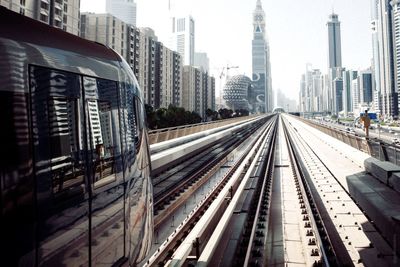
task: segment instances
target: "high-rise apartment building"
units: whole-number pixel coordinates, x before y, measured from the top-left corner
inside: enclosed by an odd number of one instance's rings
[[[183,106],[181,97],[182,95],[182,85],[183,67],[182,58],[180,54],[174,51],[173,54],[173,89],[174,91],[173,96],[172,103],[174,106],[181,107]]]
[[[182,99],[182,105],[186,110],[191,111],[195,111],[200,113],[199,106],[195,104],[200,102],[199,96],[196,92],[200,92],[201,75],[201,71],[197,68],[186,64],[183,68],[183,74]],[[196,110],[196,106],[198,106],[198,110]]]
[[[179,54],[167,48],[159,42],[152,29],[148,28],[143,28],[139,29],[132,25],[126,23],[111,14],[105,14],[83,13],[81,17],[81,34],[83,38],[102,43],[112,48],[122,56],[128,62],[134,73],[143,92],[145,103],[150,105],[156,109],[162,107],[166,108],[171,104],[181,107],[182,66],[182,60]]]
[[[63,30],[75,35],[79,35],[80,5],[80,0],[51,0],[53,1],[45,0],[1,0],[0,5],[26,16]]]
[[[157,38],[154,32],[151,28],[140,28],[140,54],[139,63],[142,68],[139,73],[138,82],[144,94],[145,103],[150,105],[155,108],[159,102],[156,98],[157,96],[155,91],[156,81],[156,52]]]
[[[209,76],[208,78],[207,95],[207,109],[216,110],[216,106],[215,99],[216,99],[215,92],[215,79],[213,76]]]
[[[270,49],[265,27],[265,13],[262,7],[261,1],[257,0],[255,11],[253,13],[253,29],[252,52],[252,71],[253,87],[252,93],[249,98],[250,102],[253,107],[253,111],[258,112],[271,112],[273,108],[272,87],[270,64]]]
[[[136,15],[137,11],[136,4],[133,0],[106,0],[106,13],[108,13],[116,17],[124,22],[124,23],[136,26]]]
[[[127,39],[128,52],[126,58],[126,59],[128,63],[132,69],[135,75],[135,77],[139,77],[139,73],[141,69],[142,65],[141,66],[139,61],[140,55],[140,29],[132,25],[127,25],[127,35],[128,41]]]
[[[154,109],[163,108],[168,108],[169,105],[180,106],[182,105],[181,99],[182,83],[182,57],[176,52],[171,50],[157,40],[153,30],[149,28],[141,28],[140,30],[139,59],[136,61],[139,62],[139,69],[138,82],[144,93],[145,103],[151,105]]]
[[[175,106],[180,106],[178,99],[179,99],[181,88],[180,83],[181,85],[182,65],[178,62],[180,62],[180,55],[176,52],[171,50],[162,44],[159,41],[156,45],[156,77],[155,96],[156,100],[155,103],[154,108],[167,108],[171,104]],[[177,58],[179,61],[176,62]]]
[[[182,17],[172,17],[172,30],[171,43],[170,45],[173,50],[178,52],[182,56],[184,65],[194,65],[195,43],[195,22],[192,16],[184,16]]]
[[[204,118],[206,117],[205,113],[208,107],[213,110],[215,109],[215,78],[210,76],[200,68],[188,65],[183,66],[182,81],[182,91],[181,95],[182,107],[189,111],[193,111],[197,113]]]
[[[90,40],[104,44],[110,47],[119,53],[122,57],[127,58],[128,53],[127,34],[127,25],[122,21],[110,14],[81,13],[81,37]]]

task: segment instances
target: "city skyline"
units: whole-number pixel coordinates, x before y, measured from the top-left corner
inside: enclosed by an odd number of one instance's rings
[[[295,1],[261,1],[266,14],[266,27],[271,49],[271,60],[272,82],[274,91],[279,89],[292,99],[297,99],[299,88],[299,78],[304,71],[306,63],[311,63],[316,67],[326,72],[328,64],[327,54],[328,48],[326,37],[327,33],[326,23],[332,10],[339,15],[342,27],[342,63],[343,67],[354,69],[363,69],[369,67],[372,56],[371,34],[370,23],[370,4],[362,0],[348,1],[344,0],[328,1],[317,1],[306,0],[301,2]],[[252,14],[256,1],[230,1],[226,0],[214,1],[209,0],[199,1],[175,1],[171,0],[171,6],[180,6],[182,11],[193,15],[196,25],[196,52],[206,52],[210,60],[210,72],[218,79],[223,66],[230,65],[236,65],[241,68],[231,71],[231,75],[238,74],[245,74],[251,76],[251,50],[252,28]],[[153,28],[160,41],[167,45],[169,30],[168,0],[137,0],[137,26],[142,27],[149,27]],[[104,12],[105,1],[96,1],[95,6],[91,0],[81,0],[81,11]],[[225,11],[228,7],[230,12]]]

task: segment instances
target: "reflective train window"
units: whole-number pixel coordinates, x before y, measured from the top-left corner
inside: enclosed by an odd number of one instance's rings
[[[93,191],[91,203],[92,212],[91,215],[92,220],[91,237],[92,266],[98,266],[107,262],[115,262],[124,256],[124,197],[123,170],[121,152],[121,144],[119,123],[118,94],[118,82],[95,78],[83,77],[83,89],[85,100],[85,112],[86,116],[88,169],[93,183]],[[113,238],[105,238],[111,234]]]
[[[83,188],[79,186],[83,183],[84,171],[83,159],[80,152],[83,148],[80,136],[82,136],[82,125],[79,119],[82,115],[80,104],[80,77],[77,75],[36,67],[31,67],[32,113],[33,134],[35,147],[36,175],[49,177],[37,181],[40,183],[39,189],[44,189],[50,185],[53,193],[57,196],[63,192],[68,192],[68,194],[84,194]],[[70,190],[75,187],[77,190]]]
[[[118,123],[118,105],[117,82],[88,77],[84,77],[83,80],[86,103],[87,124],[88,136],[88,144],[90,153],[89,157],[92,164],[92,171],[95,187],[100,186],[115,181],[117,169],[121,170],[121,157],[119,132]]]
[[[71,254],[73,249],[83,248],[87,239],[87,231],[74,231],[74,229],[88,229],[88,195],[85,180],[86,167],[85,162],[85,154],[86,146],[83,138],[85,131],[81,92],[81,76],[74,74],[30,65],[30,91],[32,135],[36,189],[38,228],[39,262],[50,261],[57,255],[53,254],[60,249],[61,243],[57,245],[52,243],[52,239],[59,235],[60,229],[71,229],[71,234],[65,236],[64,244],[68,244],[74,240],[74,246],[63,246],[65,255]]]

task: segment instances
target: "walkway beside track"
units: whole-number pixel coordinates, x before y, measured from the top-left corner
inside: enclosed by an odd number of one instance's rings
[[[283,115],[292,134],[292,139],[297,148],[297,152],[301,157],[301,163],[303,170],[307,170],[307,178],[312,187],[313,194],[318,200],[317,206],[325,223],[333,245],[339,252],[338,256],[344,255],[346,250],[350,258],[344,262],[357,266],[393,266],[393,254],[389,245],[382,237],[360,208],[355,204],[349,193],[346,176],[364,171],[364,160],[371,156],[347,145],[342,142],[319,131],[291,116]]]

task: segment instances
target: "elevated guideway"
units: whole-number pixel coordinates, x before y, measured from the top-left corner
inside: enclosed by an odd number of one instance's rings
[[[400,239],[400,166],[371,157],[371,148],[367,140],[334,132],[331,137],[328,130],[317,127],[311,123],[286,114],[274,115],[256,118],[227,127],[165,142],[152,147],[152,164],[157,164],[158,156],[167,162],[153,175],[155,212],[155,235],[154,254],[140,265],[147,266],[233,266],[283,266],[287,265],[314,266],[398,266],[400,251],[397,245]]]

